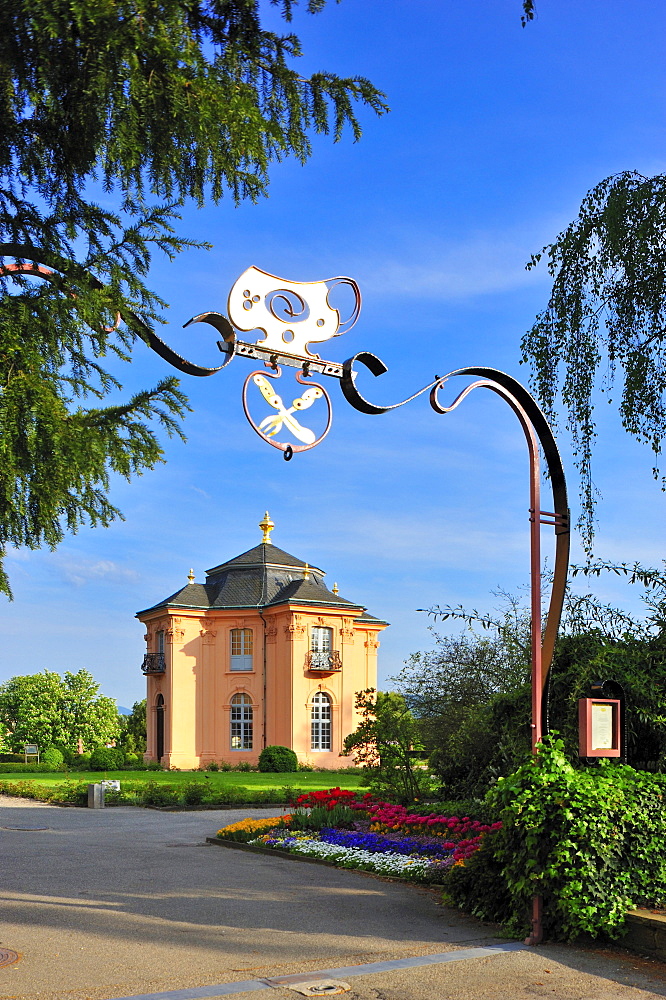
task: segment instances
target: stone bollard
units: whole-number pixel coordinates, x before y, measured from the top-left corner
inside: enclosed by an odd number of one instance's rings
[[[88,784],[88,808],[94,808],[96,809],[105,807],[104,796],[104,789],[102,783],[95,783],[93,784]]]

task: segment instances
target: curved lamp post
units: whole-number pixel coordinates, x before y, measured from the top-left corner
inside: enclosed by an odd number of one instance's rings
[[[378,377],[388,370],[378,356],[361,351],[343,364],[323,360],[309,347],[341,335],[352,327],[360,314],[361,293],[353,278],[338,277],[315,282],[290,282],[251,266],[235,282],[228,296],[228,316],[218,312],[199,313],[184,325],[205,321],[223,338],[217,343],[225,358],[222,365],[210,369],[182,358],[135,315],[131,319],[149,347],[182,373],[199,377],[213,376],[239,355],[263,364],[247,376],[243,390],[243,408],[252,427],[263,440],[282,451],[288,461],[295,453],[310,450],[322,441],[331,427],[332,405],[324,386],[312,380],[314,375],[338,378],[346,400],[360,412],[377,415],[397,408],[429,391],[431,408],[440,415],[452,412],[474,389],[487,388],[502,398],[513,410],[522,426],[528,449],[530,474],[531,630],[532,729],[531,738],[533,753],[548,730],[547,696],[550,667],[561,616],[568,571],[570,530],[565,477],[556,443],[547,419],[531,395],[515,378],[493,368],[473,367],[459,369],[436,379],[409,398],[391,406],[380,406],[369,401],[358,391],[356,362]],[[53,281],[63,269],[59,260],[46,262],[55,270],[42,266],[44,255],[31,248],[0,244],[0,254],[13,255],[20,261],[0,268],[0,273],[19,273]],[[553,580],[545,628],[542,636],[540,525],[554,526],[556,542]],[[351,315],[344,323],[328,299],[331,289],[342,284],[350,288],[355,299]],[[277,391],[282,365],[300,370],[296,374],[299,395],[287,406]],[[318,435],[302,423],[301,413],[323,400],[327,410],[324,429]],[[540,445],[545,457],[552,491],[552,511],[541,510]],[[450,379],[460,376],[474,378],[447,407],[440,402],[440,393]],[[533,897],[532,931],[525,943],[536,944],[542,940],[541,897]],[[271,412],[258,423],[252,418],[252,392],[257,399],[257,392]],[[238,340],[237,332],[259,331],[264,335],[255,343]],[[88,276],[93,287],[103,287],[95,276]],[[293,440],[279,440],[286,432]]]

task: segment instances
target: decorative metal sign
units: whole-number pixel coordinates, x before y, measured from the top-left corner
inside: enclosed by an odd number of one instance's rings
[[[356,281],[347,277],[337,277],[314,282],[298,282],[280,278],[253,266],[248,268],[233,285],[228,298],[228,316],[212,311],[196,315],[185,326],[199,322],[211,324],[223,338],[217,344],[226,357],[223,365],[215,368],[203,368],[183,359],[152,333],[150,346],[179,370],[192,375],[205,376],[215,374],[238,355],[263,363],[264,368],[249,373],[243,387],[243,407],[249,423],[263,440],[282,451],[286,460],[290,460],[294,453],[309,450],[321,442],[329,431],[332,419],[332,404],[324,386],[311,380],[314,374],[343,378],[343,365],[323,360],[310,348],[346,333],[355,323],[360,313],[361,295]],[[350,317],[342,320],[338,309],[331,305],[330,292],[339,287],[348,287],[354,296]],[[282,366],[298,368],[297,385],[290,390],[274,383],[282,376]],[[321,429],[318,433],[309,426],[309,415],[302,412],[318,406]],[[254,343],[237,338],[237,334],[257,331],[260,335]],[[256,419],[253,414],[267,405],[273,411]]]

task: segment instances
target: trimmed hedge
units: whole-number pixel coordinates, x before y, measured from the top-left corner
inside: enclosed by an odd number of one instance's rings
[[[644,772],[603,759],[588,768],[574,768],[565,757],[563,741],[556,740],[507,778],[500,778],[485,800],[503,828],[485,836],[483,847],[463,866],[454,867],[446,877],[447,900],[481,918],[500,921],[520,937],[529,930],[529,914],[533,895],[544,897],[544,932],[550,937],[569,941],[581,935],[617,937],[621,933],[627,910],[635,906],[663,906],[666,902],[666,775]]]
[[[175,807],[201,806],[209,808],[238,804],[286,803],[293,801],[302,791],[288,785],[277,788],[258,789],[241,786],[232,786],[222,789],[209,789],[206,783],[195,779],[184,784],[172,784],[154,781],[127,781],[121,779],[121,792],[107,791],[105,798],[107,805],[118,804],[140,806]],[[41,785],[34,781],[4,782],[0,783],[0,794],[29,798],[49,802],[72,802],[79,805],[87,805],[87,781],[66,781],[54,786]]]
[[[0,773],[52,773],[65,770],[64,766],[53,767],[50,763],[0,763]]]
[[[102,771],[117,770],[123,767],[125,760],[124,752],[121,748],[105,747],[97,747],[91,752],[90,759],[90,769],[93,771]]]

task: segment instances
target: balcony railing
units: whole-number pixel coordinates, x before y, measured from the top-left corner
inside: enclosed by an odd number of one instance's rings
[[[164,654],[160,653],[145,653],[141,669],[145,675],[152,674],[160,674],[165,672],[166,666]]]
[[[306,654],[305,669],[311,671],[332,672],[342,670],[342,665],[339,652],[335,651],[322,652],[320,651],[311,651]]]

